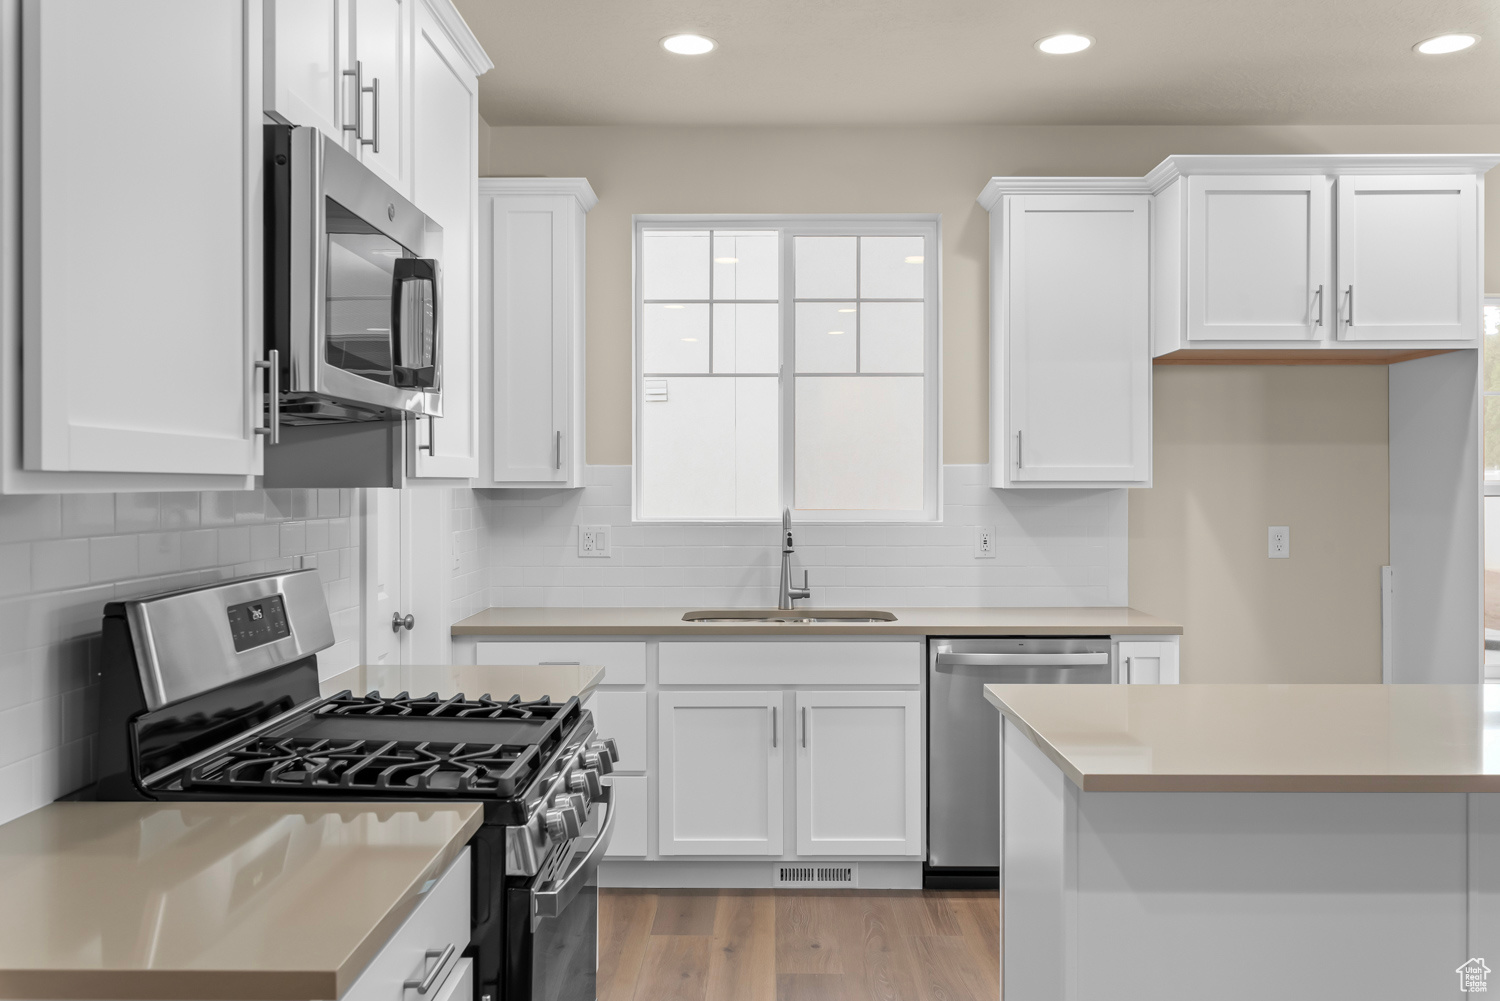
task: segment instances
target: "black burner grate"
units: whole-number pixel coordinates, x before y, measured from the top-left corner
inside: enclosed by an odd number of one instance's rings
[[[537,745],[518,745],[388,740],[341,740],[307,737],[259,738],[200,763],[190,770],[184,787],[316,793],[320,795],[335,793],[411,796],[413,792],[431,795],[513,797],[541,766]]]
[[[510,719],[528,719],[549,720],[563,713],[569,708],[570,702],[556,703],[545,697],[539,700],[523,701],[516,695],[505,701],[494,700],[488,693],[470,701],[461,693],[447,699],[434,693],[416,698],[404,691],[395,696],[383,696],[374,691],[363,697],[346,692],[333,697],[318,710],[321,715],[341,715]]]

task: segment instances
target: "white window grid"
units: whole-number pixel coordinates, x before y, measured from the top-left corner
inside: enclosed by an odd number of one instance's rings
[[[942,518],[942,389],[941,224],[936,214],[757,215],[675,214],[633,216],[632,293],[632,521],[643,524],[745,525],[779,523],[779,516],[763,518],[647,518],[640,510],[641,413],[646,378],[777,378],[780,398],[779,469],[780,508],[790,508],[797,523],[879,524],[940,522]],[[854,373],[812,373],[795,371],[795,309],[797,302],[856,302],[856,318],[860,317],[858,302],[926,302],[924,314],[924,413],[923,508],[909,511],[856,511],[798,510],[794,505],[795,380],[799,376],[914,377],[910,374],[859,372],[857,339]],[[779,240],[780,299],[715,299],[712,266],[708,299],[645,300],[641,295],[642,232],[672,229],[709,232],[709,255],[712,259],[714,231],[777,231]],[[921,236],[924,241],[924,299],[887,299],[865,296],[857,278],[855,296],[836,299],[796,299],[794,241],[797,236]],[[706,304],[709,312],[709,373],[645,373],[641,367],[644,305],[669,302]],[[774,303],[779,306],[779,370],[775,373],[713,372],[713,308],[714,304]]]

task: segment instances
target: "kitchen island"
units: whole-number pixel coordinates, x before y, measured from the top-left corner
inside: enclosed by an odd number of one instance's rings
[[[1500,690],[1478,686],[1287,685],[1091,686],[987,685],[984,695],[1001,713],[1002,984],[1005,1001],[1128,999],[1410,999],[1448,996],[1489,976],[1483,959],[1500,960]]]

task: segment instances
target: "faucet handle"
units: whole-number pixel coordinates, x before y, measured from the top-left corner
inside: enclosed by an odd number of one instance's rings
[[[805,591],[809,590],[809,574],[808,570],[804,569],[804,579],[800,589]]]

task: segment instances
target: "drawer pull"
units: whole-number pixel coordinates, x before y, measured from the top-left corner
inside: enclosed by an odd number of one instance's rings
[[[424,978],[420,980],[408,980],[403,983],[403,989],[414,989],[421,995],[425,995],[433,986],[441,972],[446,966],[456,948],[451,942],[445,949],[441,950],[430,949],[425,952],[424,960],[438,957],[436,964],[429,970]]]

